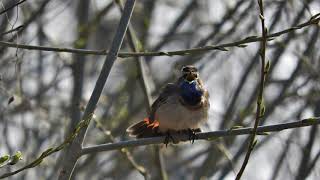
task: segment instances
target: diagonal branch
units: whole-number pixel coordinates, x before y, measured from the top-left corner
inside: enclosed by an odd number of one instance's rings
[[[121,46],[132,14],[135,2],[135,0],[127,0],[115,35],[112,42],[110,51],[106,58],[104,63],[100,74],[85,110],[82,118],[87,122],[87,126],[81,129],[78,135],[72,143],[67,149],[66,155],[64,159],[63,166],[60,171],[59,176],[59,180],[69,179],[71,176],[78,159],[80,156],[83,142],[91,119],[103,89],[112,67],[118,55],[119,50]]]
[[[20,1],[14,4],[0,12],[0,15],[12,9],[20,4],[24,3],[26,0],[21,0],[23,1]]]
[[[145,97],[146,101],[146,108],[147,112],[151,112],[152,101],[152,97],[150,91],[150,85],[148,85],[152,82],[148,81],[148,80],[146,72],[145,59],[142,57],[134,57],[138,69],[138,73],[139,81],[143,90],[143,93]],[[155,160],[159,174],[160,175],[162,180],[168,180],[168,176],[166,170],[162,152],[160,148],[161,147],[156,146],[154,149],[156,159]],[[138,38],[132,26],[133,25],[129,25],[127,33],[127,38],[130,49],[134,52],[138,52],[142,50],[141,42]],[[121,0],[117,3],[122,11],[123,11]],[[149,178],[144,174],[145,179]]]

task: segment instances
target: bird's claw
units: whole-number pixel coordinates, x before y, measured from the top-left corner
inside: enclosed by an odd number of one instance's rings
[[[175,142],[174,138],[173,137],[169,131],[166,133],[166,134],[165,138],[164,143],[166,146],[167,148],[167,146],[170,142],[171,139],[173,143],[174,142]]]
[[[194,130],[192,129],[188,129],[188,132],[190,143],[193,144],[195,139],[198,139],[198,137],[196,133],[197,132],[199,132],[198,129]]]

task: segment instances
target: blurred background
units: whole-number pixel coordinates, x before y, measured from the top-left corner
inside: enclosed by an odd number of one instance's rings
[[[104,60],[105,55],[86,55],[10,48],[0,45],[0,154],[13,154],[17,151],[21,151],[24,157],[17,165],[0,167],[0,174],[17,169],[31,161],[49,147],[60,144],[76,125],[91,94]],[[141,47],[146,51],[170,51],[238,41],[249,36],[261,36],[258,4],[256,0],[186,0],[182,1],[164,0],[137,0],[131,23],[137,35]],[[146,83],[153,99],[157,97],[159,91],[165,84],[176,80],[182,65],[193,64],[199,68],[200,74],[210,94],[211,107],[209,121],[202,129],[206,131],[229,129],[235,126],[253,126],[260,70],[259,41],[242,48],[236,47],[228,48],[229,51],[208,51],[197,55],[149,57],[142,58],[143,71],[147,74]],[[28,0],[0,15],[0,40],[22,44],[97,50],[108,49],[120,18],[121,12],[117,4],[109,0]],[[320,50],[319,25],[311,25],[305,28],[288,33],[268,42],[266,57],[272,64],[266,81],[264,99],[266,111],[260,125],[290,122],[313,116],[320,116],[320,71]],[[114,65],[95,112],[96,118],[91,122],[85,142],[85,146],[131,139],[125,131],[129,125],[146,117],[148,105],[142,84],[142,80],[137,59],[131,58],[118,58]],[[318,160],[320,156],[319,127],[313,126],[258,137],[258,141],[242,179],[254,180],[293,179],[320,179],[320,164]],[[193,144],[183,143],[163,149],[164,164],[170,179],[210,179],[215,180],[234,179],[241,165],[247,149],[248,136],[238,136],[205,141],[198,141]],[[72,178],[78,179],[145,179],[128,160],[128,156],[115,150],[81,157]],[[271,34],[308,21],[314,15],[320,12],[320,2],[316,0],[264,0],[266,24]],[[49,157],[37,167],[25,171],[8,179],[56,179],[61,160],[61,152]],[[156,164],[154,146],[144,146],[129,149],[136,163],[140,165],[154,178],[158,178],[159,168]],[[18,0],[1,0],[1,11],[19,2]],[[126,38],[120,52],[131,52]],[[17,31],[5,33],[20,26]]]

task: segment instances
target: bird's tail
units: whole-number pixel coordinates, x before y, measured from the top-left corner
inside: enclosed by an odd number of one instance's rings
[[[159,122],[157,121],[150,122],[149,118],[145,118],[144,120],[132,125],[131,126],[127,128],[126,132],[129,133],[129,137],[130,136],[138,138],[142,138],[158,136],[160,134],[158,131],[159,126]]]

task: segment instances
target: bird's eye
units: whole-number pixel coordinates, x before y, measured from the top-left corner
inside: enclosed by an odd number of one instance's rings
[[[189,70],[189,68],[187,67],[183,67],[182,70],[182,72],[188,72]]]

